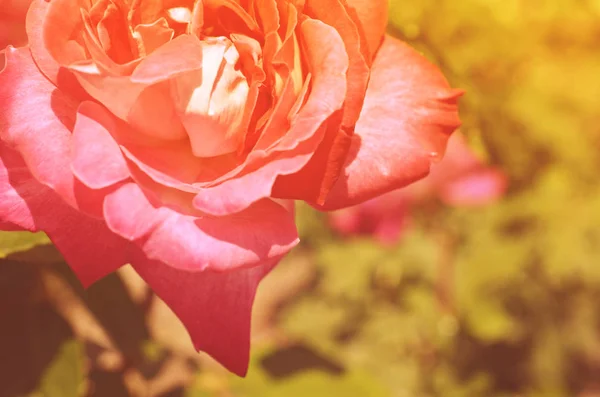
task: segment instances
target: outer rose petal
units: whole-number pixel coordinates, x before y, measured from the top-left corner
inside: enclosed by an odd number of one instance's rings
[[[329,210],[353,205],[406,185],[428,175],[431,162],[443,153],[448,137],[460,124],[457,110],[457,99],[462,93],[451,89],[437,68],[403,42],[387,36],[375,60],[364,106],[355,130],[344,171],[333,187],[324,205],[318,207]]]
[[[275,266],[278,260],[272,260],[258,266],[224,272],[205,271],[201,272],[190,272],[173,268],[159,262],[152,262],[142,256],[133,261],[133,266],[138,273],[150,286],[155,293],[164,300],[185,325],[197,350],[205,351],[231,371],[240,376],[245,376],[248,367],[250,344],[251,311],[257,287],[262,278]]]
[[[19,151],[32,174],[43,184],[50,187],[75,207],[74,180],[70,167],[71,133],[69,128],[73,126],[78,103],[62,93],[42,75],[34,63],[28,48],[9,48],[7,52],[7,65],[0,75],[0,138],[9,146]]]
[[[48,7],[50,3],[44,0],[33,0],[26,17],[26,26],[30,49],[37,64],[48,79],[56,84],[58,80],[58,75],[60,66],[50,55],[44,44],[43,35],[43,22],[47,12]]]
[[[84,102],[79,107],[77,120],[74,129],[72,143],[73,162],[72,166],[74,174],[84,183],[92,189],[99,189],[110,186],[129,177],[130,175],[126,162],[117,144],[105,126],[106,124],[115,128],[113,119],[105,117],[106,113],[101,106],[93,102]]]
[[[26,199],[30,201],[42,202],[46,200],[48,204],[53,203],[54,198],[50,196],[51,190],[39,184],[32,176],[20,156],[14,151],[7,148],[4,144],[0,142],[0,219],[5,222],[18,226],[15,230],[22,229],[20,230],[38,231],[34,217],[32,213],[33,209],[28,206]],[[56,216],[56,212],[50,212],[48,216]]]
[[[101,220],[91,218],[80,213],[68,205],[50,189],[42,185],[32,176],[23,160],[18,154],[0,143],[0,219],[29,231],[45,231],[63,255],[82,283],[86,287],[128,262],[128,242],[112,233]],[[15,230],[15,227],[7,227],[3,230]]]
[[[280,258],[299,242],[293,215],[280,205],[270,200],[264,200],[237,214],[224,217],[216,217],[201,215],[183,214],[167,207],[155,207],[139,186],[133,183],[126,183],[114,192],[107,195],[104,204],[104,217],[111,230],[128,239],[135,240],[149,259],[158,260],[176,268],[189,271],[218,270],[226,271],[241,267],[253,266],[264,261]]]
[[[61,67],[49,53],[43,36],[44,26],[44,21],[51,2],[46,0],[33,0],[26,17],[26,27],[30,50],[37,66],[46,77],[59,88],[67,90],[72,97],[83,98],[87,96],[73,75],[67,70]]]
[[[362,23],[362,27],[364,31],[371,55],[374,56],[379,47],[384,36],[388,18],[388,0],[346,0],[347,4],[352,7],[357,11],[358,17]]]
[[[343,6],[335,1],[331,2],[325,2],[322,0],[307,0],[306,5],[316,18],[333,27],[339,32],[345,46],[349,59],[349,67],[347,73],[347,90],[346,101],[344,107],[344,116],[342,124],[345,126],[353,126],[358,119],[363,102],[365,93],[369,78],[369,69],[360,51],[360,35],[355,25]]]

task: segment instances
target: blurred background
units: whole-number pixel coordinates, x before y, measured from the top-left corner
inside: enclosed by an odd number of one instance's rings
[[[299,205],[298,221],[303,241],[262,284],[254,311],[252,364],[246,380],[230,375],[207,356],[195,354],[184,328],[128,267],[84,291],[44,235],[0,232],[0,397],[118,397],[122,396],[199,397],[361,396],[378,397],[600,397],[600,99],[600,1],[468,0],[391,1],[389,33],[407,40],[441,68],[452,84],[468,92],[461,102],[463,125],[446,157],[422,183],[351,209],[327,215]],[[23,44],[22,21],[23,0],[3,1],[0,11],[0,45]]]

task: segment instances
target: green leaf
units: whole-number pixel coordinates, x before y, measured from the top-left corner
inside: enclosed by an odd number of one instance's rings
[[[0,258],[3,258],[13,253],[28,250],[38,245],[50,244],[50,240],[44,233],[16,232],[8,232],[0,231]]]
[[[345,396],[378,397],[387,397],[391,395],[389,391],[372,377],[366,373],[352,372],[341,375],[332,375],[328,373],[316,371],[308,371],[289,377],[277,380],[271,379],[266,374],[257,374],[257,370],[254,375],[245,380],[235,382],[232,386],[235,395],[247,397],[303,397],[310,396],[314,397]]]
[[[39,391],[43,397],[77,397],[82,396],[85,391],[84,356],[83,347],[79,341],[73,340],[69,340],[63,344],[53,360],[47,368],[41,379]]]

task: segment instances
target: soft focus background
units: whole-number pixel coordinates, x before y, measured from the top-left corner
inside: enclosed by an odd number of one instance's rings
[[[180,323],[128,268],[84,291],[44,236],[24,233],[0,233],[0,352],[0,396],[71,397],[87,396],[236,397],[330,396],[407,397],[600,397],[600,96],[600,0],[504,0],[399,0],[391,2],[390,33],[407,40],[440,66],[453,85],[468,91],[462,102],[463,135],[468,146],[458,160],[473,156],[468,167],[459,166],[454,173],[358,208],[328,216],[301,205],[297,212],[303,242],[262,285],[256,305],[253,328],[253,363],[245,381],[230,375],[205,355],[196,355]],[[10,0],[0,5],[0,46],[22,41],[19,0]],[[450,156],[433,171],[444,175],[454,165]]]

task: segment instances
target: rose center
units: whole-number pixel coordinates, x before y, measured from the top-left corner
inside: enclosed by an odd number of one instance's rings
[[[245,110],[249,91],[249,86],[244,74],[240,71],[238,66],[240,57],[236,48],[228,38],[222,37],[207,37],[202,42],[202,69],[196,73],[176,80],[175,89],[179,108],[184,110],[181,119],[189,137],[194,155],[201,157],[212,157],[235,151],[243,138],[247,125]]]

